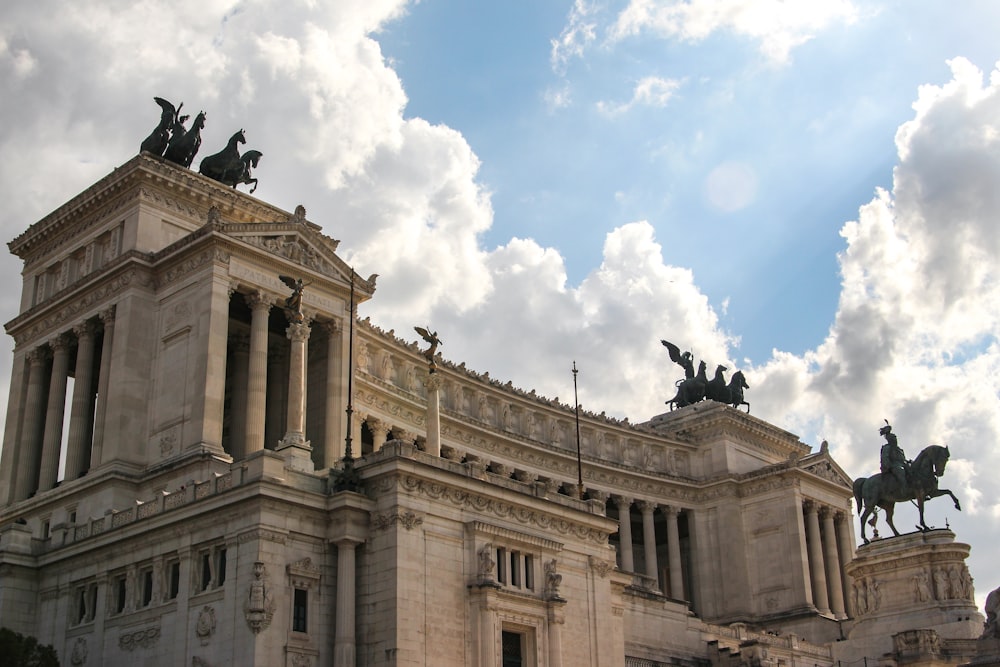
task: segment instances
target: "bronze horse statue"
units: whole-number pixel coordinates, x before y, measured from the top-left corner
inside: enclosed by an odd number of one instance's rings
[[[681,408],[697,403],[705,398],[708,382],[706,374],[706,365],[704,361],[700,361],[697,374],[694,377],[685,379],[677,382],[677,393],[673,398],[665,402],[673,411],[674,407]]]
[[[241,160],[238,145],[246,143],[244,132],[242,128],[231,136],[226,146],[222,151],[204,158],[201,162],[199,168],[199,173],[226,184],[231,184],[232,179],[243,173],[244,166]]]
[[[184,128],[183,123],[186,116],[180,117],[176,123],[163,156],[167,160],[189,168],[201,144],[200,132],[204,128],[206,115],[204,111],[200,111],[195,118],[189,131]]]
[[[738,410],[741,405],[746,405],[748,415],[750,410],[750,404],[744,400],[744,389],[749,389],[749,386],[742,371],[737,371],[733,375],[727,388],[728,392],[728,398],[725,402]]]
[[[924,504],[926,500],[945,495],[952,497],[956,510],[962,510],[959,501],[949,489],[938,489],[938,477],[942,476],[950,454],[947,447],[936,445],[930,445],[920,452],[911,465],[907,483],[908,488],[902,490],[898,489],[891,475],[876,474],[868,478],[862,477],[854,480],[853,489],[861,523],[861,536],[865,544],[869,543],[865,530],[867,520],[877,507],[884,509],[886,521],[896,537],[900,534],[893,523],[894,505],[899,502],[908,501],[915,501],[919,512],[919,523],[917,529],[923,531],[931,530],[924,521]]]

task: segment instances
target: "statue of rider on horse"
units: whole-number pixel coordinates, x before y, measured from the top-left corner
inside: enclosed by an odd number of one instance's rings
[[[882,446],[880,454],[880,473],[867,478],[861,477],[854,481],[853,488],[857,508],[861,522],[861,537],[866,545],[869,541],[866,535],[866,522],[878,507],[884,510],[886,521],[896,537],[900,534],[893,523],[894,505],[899,502],[912,501],[916,504],[919,514],[918,530],[924,531],[931,530],[924,520],[924,504],[927,500],[944,495],[951,497],[957,510],[961,510],[960,502],[950,490],[938,488],[938,478],[943,475],[951,453],[946,446],[930,445],[922,450],[912,462],[908,461],[887,419],[878,432],[887,440]],[[872,519],[871,526],[876,522]]]

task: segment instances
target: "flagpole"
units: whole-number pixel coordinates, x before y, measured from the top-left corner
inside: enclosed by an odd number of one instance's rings
[[[582,476],[582,467],[581,444],[579,414],[579,406],[577,386],[577,377],[578,371],[574,359],[572,369],[574,385],[575,419],[576,427],[576,438],[577,460],[578,473],[577,494],[578,499],[583,500],[584,486]]]

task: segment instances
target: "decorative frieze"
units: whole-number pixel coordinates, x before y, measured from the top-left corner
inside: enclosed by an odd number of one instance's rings
[[[399,511],[375,514],[372,518],[372,526],[374,530],[384,530],[398,524],[407,530],[411,530],[415,527],[423,524],[423,518],[411,512],[400,513]]]
[[[146,649],[154,647],[157,644],[161,634],[160,627],[151,627],[146,629],[128,632],[119,636],[118,646],[123,650],[131,652],[138,649]]]

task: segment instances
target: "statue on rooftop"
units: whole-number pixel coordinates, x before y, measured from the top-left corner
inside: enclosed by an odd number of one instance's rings
[[[742,405],[746,406],[749,413],[749,403],[744,400],[743,390],[750,388],[741,370],[734,373],[728,385],[723,374],[729,369],[723,365],[718,365],[712,380],[707,379],[705,361],[699,362],[697,374],[694,370],[694,358],[691,352],[681,352],[680,348],[666,340],[661,340],[662,345],[667,348],[671,361],[684,368],[685,378],[676,381],[677,392],[674,397],[666,402],[672,409],[685,407],[706,399],[712,400],[726,404],[738,409]]]
[[[428,360],[429,372],[434,373],[436,369],[435,354],[436,356],[437,347],[443,343],[438,336],[437,331],[431,332],[429,327],[421,327],[415,326],[414,329],[430,346],[427,350],[423,351],[423,356]]]
[[[171,102],[159,97],[154,97],[154,101],[161,107],[161,115],[159,123],[149,136],[141,142],[140,151],[148,152],[158,156],[162,156],[167,147],[171,134],[171,130],[179,120],[179,113],[183,103],[176,109]]]
[[[196,116],[189,131],[183,126],[189,116],[180,116],[174,124],[163,157],[169,161],[189,168],[201,144],[200,132],[204,127],[206,116],[205,112],[201,111]]]
[[[230,137],[226,147],[222,151],[204,158],[200,164],[199,173],[230,186],[234,188],[239,184],[254,184],[249,193],[255,192],[258,181],[251,177],[251,168],[256,168],[262,155],[261,151],[249,150],[241,156],[237,145],[246,143],[244,131],[241,129]]]
[[[900,534],[893,523],[894,504],[900,502],[915,500],[919,513],[918,530],[925,531],[930,530],[924,519],[924,504],[926,500],[945,495],[951,496],[956,510],[961,510],[960,502],[949,489],[938,489],[938,478],[944,474],[945,467],[950,457],[950,450],[945,446],[931,445],[922,450],[910,465],[907,461],[887,421],[879,433],[887,439],[881,451],[882,472],[867,478],[861,477],[853,482],[854,494],[861,521],[861,536],[865,544],[869,543],[865,530],[868,517],[880,507],[885,510],[886,521],[896,537]]]

